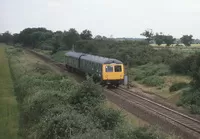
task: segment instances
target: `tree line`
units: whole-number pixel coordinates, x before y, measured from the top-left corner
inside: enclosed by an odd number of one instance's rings
[[[6,43],[9,44],[16,44],[21,45],[25,47],[37,48],[46,49],[52,50],[52,54],[56,52],[60,49],[71,49],[73,45],[75,45],[78,41],[85,40],[93,40],[91,39],[98,40],[107,40],[109,39],[104,36],[97,35],[94,38],[91,31],[86,29],[84,30],[79,34],[77,30],[73,28],[71,28],[67,31],[56,31],[54,32],[45,28],[40,27],[38,28],[26,28],[19,33],[12,34],[8,31],[5,32],[0,34],[0,42]],[[151,29],[149,30],[145,30],[141,35],[146,37],[146,41],[149,45],[153,40],[159,46],[164,43],[168,46],[175,43],[178,45],[181,43],[185,44],[186,46],[190,46],[194,41],[198,42],[198,40],[194,40],[192,35],[183,35],[180,39],[180,40],[175,39],[172,35],[166,35],[162,33],[156,33],[155,35]]]
[[[77,29],[72,28],[67,31],[56,31],[54,32],[45,28],[27,28],[18,33],[12,34],[8,31],[7,31],[4,33],[0,34],[0,42],[6,43],[9,44],[19,44],[26,47],[36,48],[39,47],[45,49],[53,49],[53,52],[56,52],[59,48],[63,47],[66,49],[67,49],[71,48],[73,44],[80,40],[91,40],[93,36],[90,30],[84,29],[80,34],[75,30]],[[94,37],[98,39],[105,38],[98,35],[98,36]]]
[[[152,30],[153,29],[148,29],[150,30],[146,30],[142,33],[141,34],[141,35],[146,37],[146,40],[149,44],[152,40],[153,41],[159,46],[162,44],[166,44],[166,46],[169,46],[175,43],[176,43],[177,47],[180,43],[182,43],[186,46],[189,46],[194,42],[193,35],[184,35],[179,39],[181,40],[178,40],[171,35],[166,35],[161,32],[160,33],[156,33],[154,34]]]

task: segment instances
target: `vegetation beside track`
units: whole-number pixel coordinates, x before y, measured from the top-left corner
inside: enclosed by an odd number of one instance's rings
[[[74,139],[79,138],[102,138],[140,139],[168,138],[158,134],[154,131],[147,128],[134,128],[124,120],[120,111],[110,108],[104,107],[105,100],[102,94],[101,87],[93,82],[90,78],[79,85],[66,76],[56,74],[53,70],[44,64],[34,60],[27,55],[28,54],[21,49],[17,48],[9,48],[8,50],[12,72],[14,79],[14,86],[16,93],[18,102],[20,103],[20,133],[23,137],[36,138],[70,138]]]
[[[6,45],[2,44],[0,44],[0,138],[3,139],[17,139],[19,138],[18,133],[18,129],[19,111],[18,106],[14,92],[12,79],[11,76],[8,60],[5,49],[6,49]]]
[[[135,85],[148,92],[154,93],[168,99],[173,100],[173,103],[177,103],[190,109],[194,113],[199,113],[198,110],[193,111],[199,107],[198,103],[196,103],[199,100],[197,96],[195,103],[193,103],[191,99],[193,98],[190,94],[184,95],[188,93],[183,93],[185,89],[194,87],[189,85],[193,78],[195,77],[187,73],[188,71],[192,71],[191,67],[187,66],[187,65],[196,60],[189,57],[196,57],[198,52],[186,53],[182,51],[174,51],[166,48],[157,50],[147,45],[143,42],[131,42],[127,41],[121,42],[116,42],[111,40],[103,41],[89,40],[91,41],[78,41],[74,50],[87,53],[96,54],[103,56],[115,58],[122,60],[125,64],[129,63],[129,74],[131,75],[131,79]],[[61,56],[61,54],[64,54],[64,51],[60,51],[52,55],[52,58],[57,61],[63,62],[64,56]],[[179,96],[182,96],[180,100],[179,102]],[[185,84],[181,86],[177,84]],[[177,99],[173,99],[174,96]],[[190,100],[186,99],[190,97]]]

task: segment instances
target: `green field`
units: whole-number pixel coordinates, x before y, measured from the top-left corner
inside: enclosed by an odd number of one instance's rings
[[[16,99],[16,98],[14,95],[13,84],[9,67],[8,60],[5,50],[6,45],[0,44],[0,118],[0,139],[14,139],[18,138],[18,134],[17,136],[18,130],[18,114],[19,116],[18,109],[18,105]]]
[[[200,44],[190,44],[192,45],[188,47],[190,47],[195,48],[193,47],[200,48]],[[189,48],[186,46],[183,45],[185,44],[179,44],[183,46],[178,46],[180,47]],[[157,44],[151,44],[151,46],[159,47],[158,46]],[[160,47],[162,47],[166,46],[166,44],[161,44]],[[177,45],[176,44],[173,44],[169,47],[173,47]]]

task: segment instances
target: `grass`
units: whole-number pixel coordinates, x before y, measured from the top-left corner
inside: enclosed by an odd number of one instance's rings
[[[59,51],[57,52],[52,55],[51,56],[51,52],[52,51],[48,50],[34,49],[37,53],[47,56],[51,58],[57,62],[64,62],[64,56],[67,51]]]
[[[16,99],[16,98],[14,95],[13,84],[12,80],[9,66],[8,61],[5,50],[6,49],[6,45],[0,44],[0,118],[0,138],[3,139],[15,139],[19,138],[18,133],[18,124],[19,116],[18,105]]]
[[[169,48],[174,52],[179,53],[185,56],[187,56],[193,54],[197,52],[200,52],[200,44],[191,44],[191,46],[185,46],[182,44],[184,46],[174,46],[177,44],[174,44],[168,47]],[[163,44],[159,46],[155,44],[151,44],[151,46],[155,47],[156,50],[158,46],[159,47],[162,48],[163,46],[163,48],[167,45]]]
[[[200,48],[200,44],[190,44],[192,45],[188,47],[195,47]],[[179,44],[183,46],[178,46],[180,47],[189,48],[186,46],[183,45],[185,44]],[[158,45],[156,44],[151,44],[151,46],[158,47]],[[163,47],[167,45],[166,44],[162,44],[159,46]],[[177,45],[176,44],[173,44],[169,47],[173,47]]]
[[[64,56],[67,51],[58,51],[58,52],[52,55],[51,58],[56,61],[59,62],[64,62]]]
[[[170,92],[170,88],[175,84],[179,84],[181,83],[187,85],[191,80],[191,78],[187,76],[173,75],[171,73],[168,66],[163,64],[154,64],[150,63],[145,65],[140,66],[130,69],[130,71],[132,83],[133,84],[137,87],[147,92],[152,93],[156,95],[160,96],[166,99],[170,99],[170,102],[175,103],[176,103],[180,96],[181,92],[180,90],[182,89],[181,87],[178,89],[173,90],[173,88]]]

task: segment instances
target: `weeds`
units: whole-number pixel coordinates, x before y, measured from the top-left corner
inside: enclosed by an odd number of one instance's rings
[[[177,91],[188,86],[188,84],[184,82],[179,82],[181,83],[176,83],[172,84],[172,85],[169,89],[170,92]]]
[[[147,77],[142,80],[141,79],[141,83],[151,86],[159,86],[163,84],[164,84],[164,79],[158,76],[150,76],[148,77]]]

